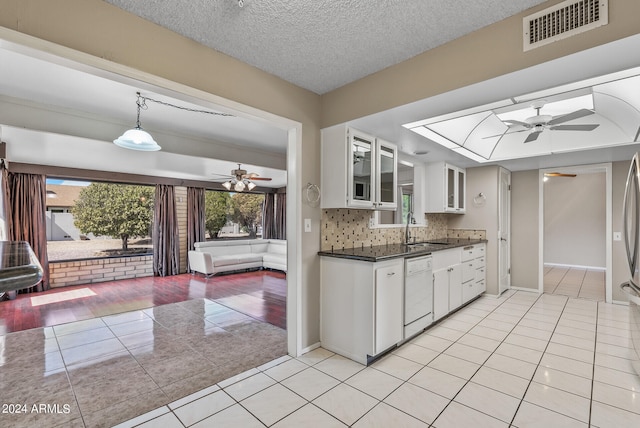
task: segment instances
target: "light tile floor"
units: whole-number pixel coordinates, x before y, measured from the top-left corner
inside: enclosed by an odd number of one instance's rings
[[[544,266],[544,293],[557,294],[600,301],[605,301],[605,272],[601,270],[581,268],[573,268],[553,266]]]
[[[640,379],[633,371],[630,361],[628,307],[565,296],[509,291],[499,298],[482,297],[368,367],[359,364],[321,348],[296,358],[285,356],[120,425],[124,427],[345,427],[528,427],[640,427]]]
[[[286,354],[286,331],[255,319],[207,299],[194,299],[136,311],[0,335],[0,406],[0,427],[50,428],[55,427],[109,427],[194,393],[240,373]],[[232,397],[227,392],[203,396],[202,402],[214,401],[220,410],[253,393],[234,390]],[[175,408],[175,413],[187,423],[197,421],[209,415],[196,413],[185,415],[186,409]],[[294,372],[283,372],[281,364],[270,376],[263,375],[262,380],[277,384],[272,378],[278,370],[282,381]],[[306,367],[303,362],[291,360],[299,365]],[[216,410],[216,406],[209,406],[209,411]]]

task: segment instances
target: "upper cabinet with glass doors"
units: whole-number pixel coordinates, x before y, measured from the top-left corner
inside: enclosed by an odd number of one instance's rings
[[[427,164],[426,171],[426,183],[427,201],[426,208],[428,213],[457,213],[461,214],[465,213],[466,181],[466,170],[444,162],[435,162],[437,163]]]
[[[353,208],[383,210],[394,210],[398,207],[396,203],[397,193],[397,150],[395,145],[349,127],[342,125],[321,130],[322,138],[321,160],[322,166],[321,204],[322,208]]]

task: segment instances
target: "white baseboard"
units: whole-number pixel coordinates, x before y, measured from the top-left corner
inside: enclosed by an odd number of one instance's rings
[[[299,357],[301,355],[303,355],[320,347],[321,345],[320,341],[315,343],[305,348],[301,349]]]
[[[513,290],[519,291],[530,292],[538,294],[540,294],[538,290],[538,289],[527,288],[523,287],[517,287],[511,286],[510,289]]]
[[[615,304],[627,306],[629,305],[629,302],[627,301],[622,301],[614,300],[613,299],[612,304]]]
[[[544,267],[553,267],[566,268],[585,269],[599,271],[606,271],[606,267],[595,266],[575,265],[566,264],[550,263],[544,263]]]

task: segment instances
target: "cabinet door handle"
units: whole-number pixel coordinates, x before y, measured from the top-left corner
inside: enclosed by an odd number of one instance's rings
[[[395,272],[391,272],[386,274],[388,275],[386,276],[394,276],[395,274]]]

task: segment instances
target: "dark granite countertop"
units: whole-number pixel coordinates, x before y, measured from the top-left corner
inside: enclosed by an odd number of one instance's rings
[[[337,249],[317,252],[321,256],[341,258],[371,262],[375,262],[397,258],[411,257],[430,254],[437,251],[477,244],[487,242],[487,240],[473,239],[440,238],[442,239],[434,239],[424,242],[410,245],[402,244],[394,244],[344,249]]]

